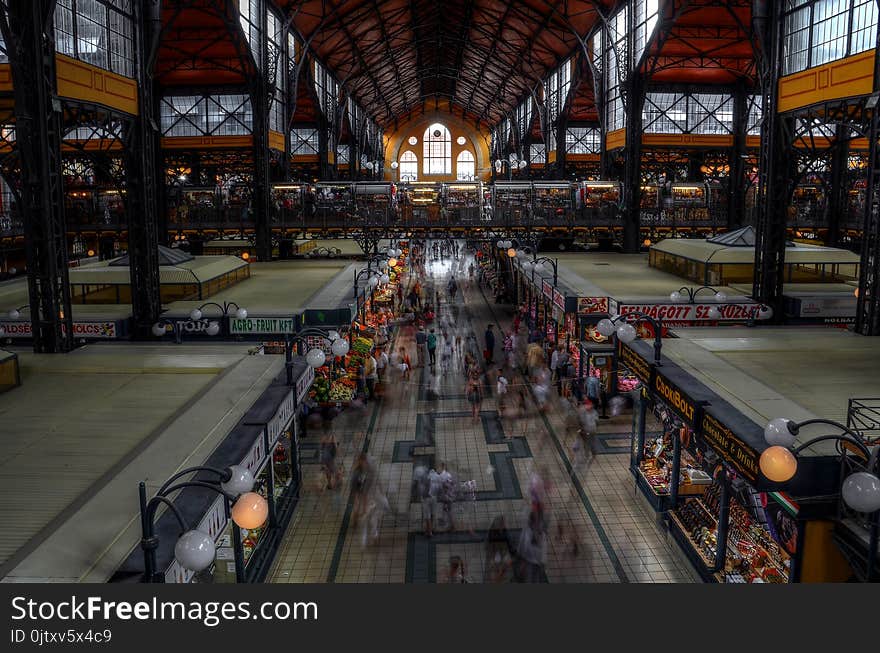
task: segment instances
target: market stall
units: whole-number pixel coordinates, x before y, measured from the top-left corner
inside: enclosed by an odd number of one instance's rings
[[[452,225],[463,224],[477,224],[482,216],[483,198],[483,185],[481,180],[443,184],[442,189],[442,204],[450,220]]]
[[[837,505],[822,498],[834,495],[839,488],[839,461],[836,456],[814,455],[800,457],[797,478],[785,485],[785,491],[762,475],[759,462],[765,443],[762,428],[679,366],[664,359],[661,366],[654,366],[650,346],[637,340],[629,345],[619,345],[619,365],[627,367],[644,383],[634,415],[631,466],[637,486],[655,509],[665,514],[672,535],[705,581],[731,583],[778,583],[799,582],[802,568],[811,568],[813,579],[822,578],[821,560],[827,558],[826,537],[805,537],[807,533],[820,532]],[[646,426],[649,410],[658,429],[649,431]]]
[[[295,417],[312,380],[312,368],[302,359],[294,359],[294,386],[287,386],[284,372],[275,379],[204,463],[206,467],[221,469],[237,464],[248,469],[256,479],[254,490],[268,500],[269,512],[266,522],[259,527],[248,530],[239,528],[229,517],[231,505],[226,497],[206,487],[190,486],[180,491],[173,500],[174,507],[188,525],[207,534],[216,542],[215,563],[199,574],[185,569],[174,559],[174,547],[180,533],[179,523],[172,512],[166,511],[156,520],[155,529],[159,542],[156,554],[159,569],[164,569],[165,583],[208,583],[261,582],[265,577],[295,508],[299,493],[301,475],[298,452],[299,432]],[[117,572],[120,577],[143,572],[143,553],[138,546],[129,556]],[[199,471],[192,480],[209,482],[216,477],[209,472]]]

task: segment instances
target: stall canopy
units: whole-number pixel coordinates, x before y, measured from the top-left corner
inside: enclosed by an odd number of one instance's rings
[[[751,281],[753,274],[755,256],[754,249],[754,231],[752,227],[742,229],[708,239],[690,239],[666,238],[650,248],[649,261],[651,266],[691,280],[695,282],[717,285]],[[847,250],[808,244],[787,242],[785,250],[786,281],[819,283],[848,281],[857,278],[860,259],[859,255]]]
[[[202,299],[250,276],[249,263],[235,256],[203,256],[195,257],[185,252],[160,247],[160,267],[159,272],[162,302],[191,298]],[[69,275],[73,302],[78,303],[130,303],[130,270],[127,255],[114,260],[71,269]]]

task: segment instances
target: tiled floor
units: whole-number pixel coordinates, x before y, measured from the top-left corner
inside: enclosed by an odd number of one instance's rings
[[[304,492],[270,575],[271,582],[447,582],[450,558],[456,555],[465,561],[467,578],[473,582],[484,582],[488,528],[502,514],[514,545],[528,510],[528,490],[532,473],[537,472],[545,481],[549,521],[547,557],[540,577],[552,582],[698,582],[698,578],[639,493],[628,469],[631,415],[627,413],[602,421],[595,455],[585,462],[573,458],[573,434],[566,433],[564,401],[553,394],[551,407],[541,416],[529,398],[526,418],[498,418],[494,396],[484,399],[479,420],[472,420],[464,395],[464,373],[456,366],[436,378],[429,369],[414,369],[410,380],[388,379],[386,397],[361,409],[349,409],[333,421],[347,478],[337,490],[324,490],[319,467],[314,463],[304,465]],[[442,305],[438,316],[453,323],[451,334],[473,335],[475,348],[488,322],[507,327],[511,318],[504,307],[487,303],[478,287],[465,281],[469,259],[430,262],[427,283],[443,288],[451,271],[464,285],[455,306]],[[412,492],[413,470],[419,465],[435,465],[444,460],[457,481],[476,480],[476,499],[455,503],[454,532],[435,525],[434,537],[424,536],[421,509]],[[367,451],[391,508],[382,514],[377,541],[372,541],[368,520],[357,518],[348,477],[357,453]],[[403,329],[396,345],[409,347],[413,361],[417,360],[411,333]],[[424,390],[432,385],[441,391],[437,399]],[[518,373],[511,377],[514,383],[526,383]]]

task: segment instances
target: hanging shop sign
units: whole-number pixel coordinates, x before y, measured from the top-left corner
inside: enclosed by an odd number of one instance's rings
[[[300,405],[305,398],[315,378],[315,371],[311,366],[307,366],[305,372],[296,380],[296,391],[295,395],[296,401],[296,405]]]
[[[555,288],[553,291],[553,302],[554,306],[564,313],[566,308],[565,303],[565,295]]]
[[[263,432],[261,431],[248,454],[240,464],[245,467],[256,477],[267,457],[268,448],[266,439]]]
[[[654,368],[653,364],[641,356],[629,347],[618,341],[619,345],[618,350],[618,363],[628,369],[639,379],[646,385],[650,385]]]
[[[553,297],[553,291],[554,293],[553,285],[548,281],[542,279],[542,292],[543,296],[552,301]]]
[[[329,309],[325,310],[321,309],[307,309],[300,315],[299,319],[300,327],[332,327],[347,326],[351,325],[356,313],[352,311],[353,305],[343,308]]]
[[[268,317],[250,316],[243,319],[231,317],[229,321],[229,334],[236,335],[271,334],[291,334],[295,333],[295,322],[294,318]]]
[[[594,313],[608,313],[608,297],[577,297],[577,314],[584,315]]]
[[[89,339],[116,339],[122,335],[118,321],[73,321],[73,337]],[[31,321],[0,321],[0,326],[4,330],[4,338],[32,338]],[[62,322],[62,332],[66,334],[66,325]]]
[[[295,411],[296,402],[293,389],[286,394],[271,420],[267,423],[266,428],[270,445],[274,444],[285,430],[292,418]]]
[[[714,451],[743,476],[754,484],[759,479],[759,453],[718,419],[710,413],[711,407],[703,413],[702,421],[701,436]]]
[[[683,419],[686,424],[695,425],[698,412],[698,404],[692,400],[689,396],[667,378],[663,376],[660,372],[655,370],[653,385],[654,392],[680,417]]]
[[[621,304],[618,309],[621,315],[636,312],[643,313],[655,319],[659,318],[669,322],[671,326],[683,324],[688,325],[696,322],[745,321],[753,317],[755,311],[760,305],[756,303],[743,303],[720,305],[712,303],[676,304]],[[720,318],[709,318],[711,309],[717,309],[720,314]]]

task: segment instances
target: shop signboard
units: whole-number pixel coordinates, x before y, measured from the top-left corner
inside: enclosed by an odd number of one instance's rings
[[[759,453],[740,438],[734,432],[709,412],[710,409],[703,413],[701,435],[717,454],[747,479],[753,483],[759,478]]]
[[[550,282],[546,280],[542,280],[542,292],[543,296],[552,301],[553,297],[553,293],[554,291],[553,286]]]
[[[654,368],[653,364],[644,358],[628,346],[619,341],[618,351],[618,363],[625,367],[646,385],[650,385]]]
[[[350,305],[344,308],[326,309],[306,309],[300,316],[300,327],[322,327],[331,328],[343,326],[350,326],[356,313],[351,309],[354,308]]]
[[[709,303],[682,304],[678,303],[662,304],[619,304],[619,313],[623,315],[635,312],[643,313],[655,319],[662,319],[668,326],[687,325],[702,322],[747,321],[751,318],[760,304],[754,303],[741,303],[721,305]],[[710,312],[713,308],[719,310],[720,318],[709,318]]]
[[[553,305],[557,308],[563,313],[565,312],[565,295],[555,288],[553,291]]]
[[[262,430],[256,439],[250,451],[240,464],[248,469],[256,478],[267,456],[267,443]]]
[[[578,314],[583,315],[594,313],[608,313],[608,297],[577,297],[577,310]]]
[[[291,317],[249,316],[243,319],[232,317],[229,318],[229,333],[233,335],[295,334],[295,320]]]
[[[73,337],[83,339],[116,339],[122,335],[118,321],[73,321]],[[23,320],[0,321],[0,325],[4,332],[3,338],[32,338],[31,322]],[[66,325],[62,324],[62,332],[66,334]]]
[[[692,426],[696,426],[700,406],[690,397],[660,371],[655,369],[654,377],[652,386],[655,394],[665,403],[687,424]]]
[[[857,299],[852,293],[848,293],[844,296],[825,297],[821,296],[799,297],[792,298],[794,307],[797,311],[794,317],[808,318],[815,317],[826,318],[855,317],[856,311]]]
[[[293,390],[290,390],[280,404],[275,414],[267,424],[266,429],[270,445],[275,443],[283,432],[292,419],[295,409],[296,402]],[[309,365],[307,369],[312,369]]]
[[[304,400],[315,378],[315,371],[311,366],[307,366],[303,374],[297,379],[296,386],[296,391],[295,395],[296,399],[296,405],[300,405]]]

